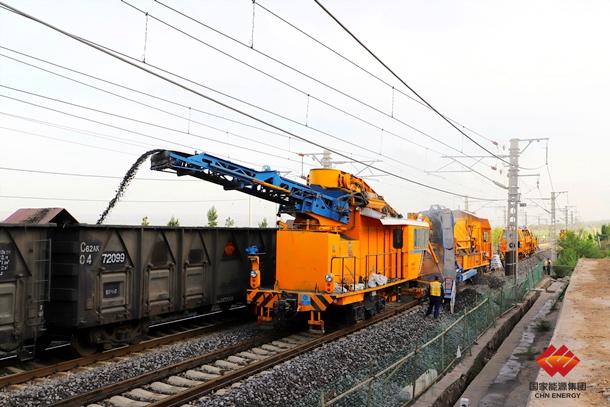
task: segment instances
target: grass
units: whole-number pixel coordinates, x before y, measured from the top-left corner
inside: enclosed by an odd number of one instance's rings
[[[547,332],[551,330],[551,324],[548,320],[542,319],[544,320],[541,320],[537,323],[536,328],[539,332]]]
[[[528,360],[535,360],[536,356],[538,355],[538,351],[535,349],[533,345],[529,345],[527,351],[526,351],[522,353],[519,353],[516,355],[524,357]]]

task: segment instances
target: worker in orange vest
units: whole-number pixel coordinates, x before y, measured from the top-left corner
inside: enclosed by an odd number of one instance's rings
[[[427,310],[426,317],[431,314],[431,313],[434,308],[434,318],[437,319],[439,315],[440,309],[442,302],[442,285],[438,276],[435,276],[435,280],[429,283],[429,306]]]

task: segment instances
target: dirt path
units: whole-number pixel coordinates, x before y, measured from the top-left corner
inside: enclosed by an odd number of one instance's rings
[[[565,297],[560,316],[550,344],[558,348],[565,344],[581,361],[564,378],[558,373],[552,377],[541,368],[535,381],[539,383],[586,383],[586,390],[568,392],[574,394],[579,393],[578,398],[553,398],[554,391],[546,392],[552,398],[540,398],[542,392],[531,391],[528,407],[567,406],[573,407],[584,406],[610,406],[610,259],[595,260],[591,259],[581,259],[571,279]]]

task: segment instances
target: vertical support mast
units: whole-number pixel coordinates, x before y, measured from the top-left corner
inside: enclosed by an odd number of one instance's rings
[[[518,213],[519,197],[518,182],[519,160],[519,139],[510,139],[509,158],[510,164],[508,174],[508,192],[506,237],[507,243],[506,264],[505,275],[515,275],[516,279],[518,252]]]
[[[551,194],[551,231],[550,235],[551,239],[551,260],[554,262],[556,259],[556,199],[557,193],[553,191]]]

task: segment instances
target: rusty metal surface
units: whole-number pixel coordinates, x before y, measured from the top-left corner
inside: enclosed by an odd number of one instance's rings
[[[35,224],[42,224],[55,223],[57,220],[60,223],[77,223],[76,219],[64,208],[20,208],[2,222],[14,224],[18,223]]]

